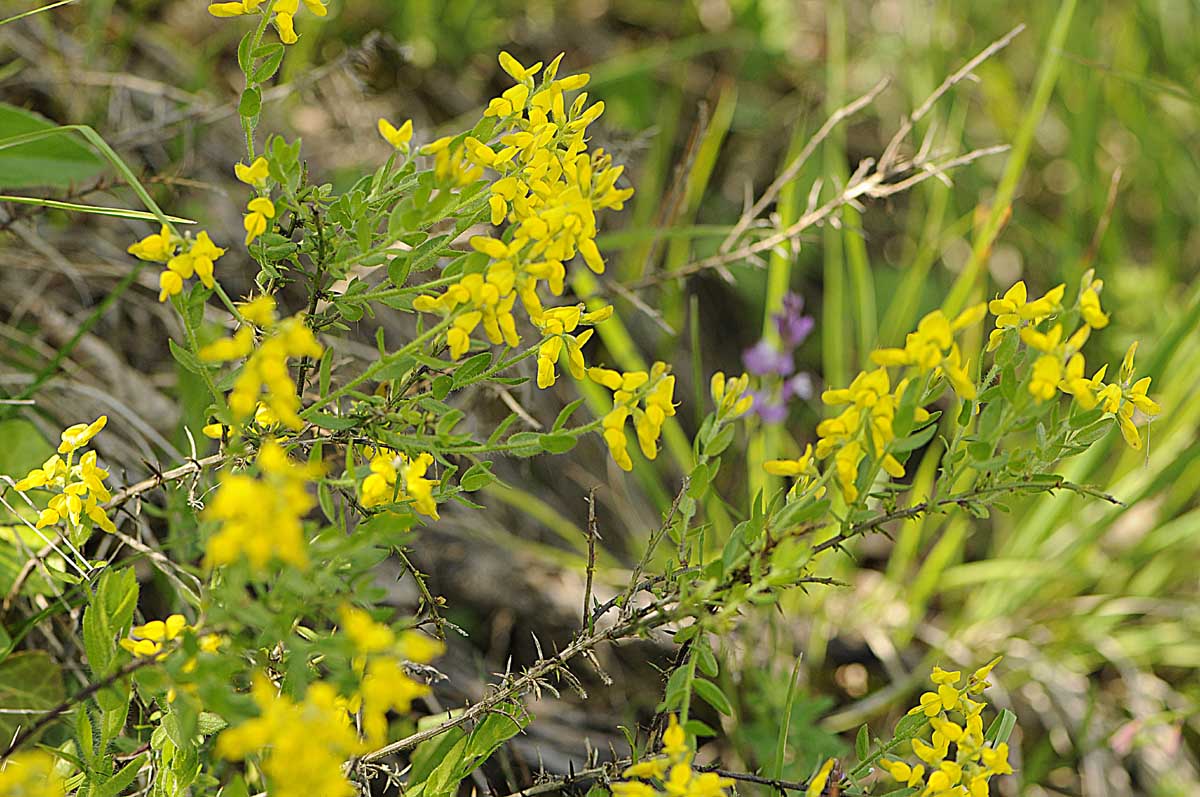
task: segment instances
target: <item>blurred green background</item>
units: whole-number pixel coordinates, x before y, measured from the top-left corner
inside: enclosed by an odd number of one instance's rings
[[[794,596],[783,611],[752,618],[726,642],[723,686],[739,703],[720,756],[754,767],[769,759],[796,656],[803,653],[787,776],[803,778],[826,752],[844,753],[858,723],[888,724],[912,697],[933,662],[971,668],[1002,652],[995,702],[1019,715],[1017,775],[1001,792],[1034,795],[1200,795],[1200,503],[1200,401],[1200,228],[1200,6],[1188,0],[1125,0],[1113,3],[739,0],[358,0],[334,3],[323,22],[303,13],[279,86],[269,94],[265,127],[302,135],[310,168],[338,183],[387,156],[374,120],[414,118],[420,143],[454,129],[507,85],[494,57],[503,48],[527,63],[567,52],[563,70],[592,72],[590,92],[608,105],[593,142],[626,163],[637,194],[624,213],[604,219],[608,280],[633,287],[650,312],[618,297],[617,304],[639,352],[605,340],[607,355],[670,359],[681,374],[740,371],[740,352],[757,340],[784,284],[804,295],[818,327],[799,355],[819,384],[843,382],[871,346],[897,344],[920,315],[940,305],[970,257],[973,231],[990,206],[1007,168],[1016,179],[1012,215],[986,262],[988,280],[971,291],[980,300],[1022,278],[1037,292],[1096,268],[1114,323],[1089,342],[1089,361],[1116,363],[1133,339],[1165,413],[1151,428],[1148,452],[1127,451],[1115,433],[1064,470],[1072,480],[1101,486],[1127,503],[1114,509],[1067,495],[1015,501],[992,519],[935,516],[861,542],[832,572],[852,587]],[[168,211],[201,219],[224,241],[238,238],[240,196],[229,169],[238,149],[236,43],[243,29],[209,17],[201,0],[93,0],[0,29],[0,98],[62,122],[89,122],[150,178]],[[948,154],[1018,139],[1029,124],[1029,152],[994,156],[842,218],[840,228],[813,229],[769,264],[736,265],[730,282],[715,272],[655,284],[654,277],[714,252],[752,190],[761,191],[834,109],[890,75],[888,91],[823,144],[775,211],[793,218],[818,177],[829,186],[881,152],[900,120],[963,62],[1021,22],[1027,29],[947,96],[918,126],[915,137]],[[123,271],[121,251],[141,227],[86,224],[97,232],[81,237],[78,219],[49,214],[13,222],[3,255],[4,364],[17,373],[45,361],[38,342],[102,295]],[[534,466],[516,490],[490,495],[493,511],[446,535],[486,534],[498,552],[517,550],[551,572],[578,567],[584,476],[558,479]],[[168,395],[180,389],[163,337],[171,328],[149,275],[136,296],[96,336],[119,365],[72,377],[95,390],[113,389],[128,368]],[[677,478],[668,456],[656,472],[641,466],[633,487],[602,495],[613,524],[613,555],[634,547]],[[752,436],[749,460],[811,441],[821,406],[797,401],[783,430]],[[600,726],[632,721],[654,704],[653,690],[618,683],[617,694],[599,698]],[[129,461],[182,444],[178,417],[147,407],[156,435],[129,442]],[[487,657],[504,661],[491,608],[476,607],[474,624],[494,633]],[[752,460],[726,485],[732,495],[761,479]],[[505,507],[536,513],[541,527],[512,528]],[[222,275],[235,292],[250,289],[248,269]],[[590,465],[604,482],[616,483],[596,445]],[[112,187],[104,182],[68,192],[104,196]],[[683,377],[680,397],[690,402],[696,384]],[[1035,102],[1039,83],[1047,92],[1044,113]]]

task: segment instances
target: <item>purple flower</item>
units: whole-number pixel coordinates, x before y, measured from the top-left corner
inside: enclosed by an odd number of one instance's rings
[[[781,423],[786,419],[788,412],[786,404],[780,401],[772,401],[770,394],[766,391],[755,391],[752,409],[764,422],[770,424]]]
[[[811,375],[806,372],[800,372],[784,382],[781,392],[783,401],[787,401],[794,397],[796,397],[806,400],[811,399],[814,394],[814,387]]]
[[[784,352],[779,350],[767,340],[760,340],[757,344],[743,352],[743,363],[748,372],[757,376],[772,374],[786,376],[794,372],[794,365],[790,351]]]
[[[814,328],[814,318],[803,315],[804,300],[801,295],[794,293],[787,293],[784,298],[781,312],[774,314],[773,319],[779,335],[785,346],[792,350],[805,340]]]

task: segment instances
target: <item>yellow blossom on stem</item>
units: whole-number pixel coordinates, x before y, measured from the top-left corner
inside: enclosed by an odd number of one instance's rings
[[[210,567],[232,564],[244,556],[255,570],[262,570],[274,559],[302,569],[308,566],[307,543],[303,529],[303,518],[315,504],[307,489],[308,482],[320,474],[318,467],[293,463],[278,444],[269,439],[262,444],[256,459],[260,476],[226,471],[220,475],[217,491],[205,510],[204,518],[219,521],[220,528],[207,542],[205,562]]]
[[[266,158],[259,156],[248,166],[239,162],[234,165],[235,174],[238,180],[249,185],[259,187],[265,184],[269,176],[269,165]]]
[[[1129,348],[1123,360],[1119,374],[1120,384],[1110,386],[1101,393],[1101,400],[1106,412],[1115,412],[1117,422],[1125,440],[1130,447],[1139,450],[1142,446],[1141,435],[1134,421],[1134,411],[1139,411],[1145,416],[1151,418],[1161,413],[1161,407],[1147,395],[1152,381],[1151,377],[1144,377],[1134,381],[1134,359],[1138,344],[1136,340]]]
[[[229,760],[243,760],[256,755],[271,785],[269,790],[273,797],[307,797],[318,794],[324,797],[354,797],[358,792],[347,779],[343,769],[343,763],[362,751],[363,747],[343,708],[344,702],[330,684],[319,682],[309,685],[302,702],[297,703],[280,693],[266,676],[255,676],[252,695],[259,708],[259,716],[223,731],[217,736],[216,755]]]
[[[213,288],[215,284],[213,276],[215,261],[227,251],[215,245],[206,231],[202,231],[193,239],[174,236],[167,226],[163,225],[159,233],[147,237],[130,246],[127,251],[142,260],[166,263],[167,267],[159,276],[159,301],[164,301],[182,291],[185,281],[195,275],[206,288]]]
[[[94,525],[109,533],[115,533],[116,527],[101,505],[112,497],[104,481],[110,473],[99,466],[96,451],[85,451],[76,462],[75,454],[91,440],[107,424],[107,416],[101,416],[90,424],[75,424],[62,432],[58,453],[46,460],[40,468],[33,469],[13,485],[18,492],[40,490],[54,493],[44,509],[40,511],[35,527],[40,528],[65,523],[72,532],[87,533]]]
[[[671,715],[662,738],[661,755],[648,758],[626,769],[622,776],[626,778],[638,778],[642,780],[627,780],[611,784],[611,791],[615,797],[728,797],[727,789],[734,785],[733,779],[711,772],[697,772],[692,766],[692,751],[687,742],[686,733],[675,716]]]
[[[247,203],[247,213],[244,218],[244,228],[246,232],[245,244],[249,246],[254,240],[265,232],[269,225],[269,220],[274,218],[276,214],[276,209],[272,201],[267,197],[256,197]]]
[[[710,394],[717,409],[718,418],[731,420],[741,416],[752,407],[754,399],[753,394],[747,392],[749,387],[749,376],[745,372],[738,377],[727,380],[723,372],[718,371],[714,373],[710,381]]]
[[[1028,301],[1027,289],[1024,281],[1017,281],[1001,298],[992,300],[988,305],[989,311],[996,316],[996,327],[989,336],[987,351],[991,351],[998,347],[1006,330],[1020,327],[1027,323],[1036,325],[1059,309],[1065,290],[1065,284],[1060,284],[1035,301]]]
[[[196,630],[188,624],[182,614],[172,614],[164,620],[154,620],[140,626],[134,626],[130,631],[130,637],[118,641],[121,647],[137,657],[163,659],[168,654],[164,649],[164,643],[174,640],[185,630]]]
[[[675,377],[669,373],[669,368],[664,362],[655,362],[650,371],[619,372],[609,369],[595,367],[587,369],[587,378],[613,391],[613,409],[602,418],[602,435],[615,462],[625,471],[632,470],[632,462],[627,449],[628,441],[625,430],[626,422],[632,417],[641,451],[646,458],[653,460],[657,455],[657,445],[666,418],[675,414],[673,399]]]
[[[434,461],[430,453],[422,453],[413,458],[386,448],[380,448],[375,451],[370,464],[370,474],[364,479],[361,489],[361,500],[364,507],[371,507],[395,503],[410,502],[414,510],[435,520],[439,519],[436,502],[432,490],[441,482],[426,478],[427,471]]]
[[[229,406],[236,418],[243,420],[255,413],[260,404],[264,404],[276,421],[294,429],[302,429],[303,423],[298,414],[301,403],[287,365],[288,359],[299,357],[320,358],[323,348],[299,315],[277,322],[274,301],[268,297],[262,297],[241,306],[244,319],[264,328],[265,336],[261,343],[255,348],[253,330],[245,325],[231,337],[219,340],[202,348],[198,357],[205,362],[219,362],[248,358],[229,395]]]
[[[382,138],[397,150],[407,149],[413,135],[413,125],[411,119],[405,121],[398,127],[394,126],[386,118],[380,118],[377,123],[377,129]]]

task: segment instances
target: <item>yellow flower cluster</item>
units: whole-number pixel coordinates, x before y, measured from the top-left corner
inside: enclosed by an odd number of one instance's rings
[[[269,438],[261,446],[256,461],[261,475],[257,478],[244,473],[222,473],[213,499],[205,510],[205,517],[221,522],[221,529],[207,541],[206,564],[211,567],[231,564],[244,555],[256,570],[264,569],[273,559],[301,568],[308,566],[307,545],[303,530],[303,518],[315,504],[307,489],[308,482],[320,475],[316,465],[301,465],[290,460],[281,446]]]
[[[164,620],[153,620],[145,624],[131,628],[128,638],[119,640],[120,646],[136,657],[164,659],[170,651],[164,645],[174,640],[186,631],[197,632],[197,627],[188,625],[184,616],[180,614],[172,614]],[[204,634],[197,639],[202,652],[214,652],[221,646],[221,638],[214,634]],[[194,661],[189,663],[194,667]]]
[[[281,693],[264,675],[255,676],[250,692],[259,709],[259,716],[222,732],[216,742],[216,754],[228,760],[244,760],[255,754],[261,758],[261,769],[269,779],[269,793],[281,797],[316,795],[353,797],[357,792],[345,777],[345,761],[384,744],[387,738],[387,716],[389,712],[408,713],[415,698],[428,694],[429,688],[411,678],[404,670],[404,662],[427,664],[443,653],[444,645],[412,629],[396,634],[390,627],[376,622],[363,610],[346,604],[340,608],[341,631],[353,645],[355,670],[362,675],[359,689],[347,699],[329,683],[312,683],[299,704]],[[357,714],[361,721],[362,734],[357,733],[351,717]]]
[[[345,701],[331,684],[320,682],[309,685],[302,702],[297,703],[284,695],[263,675],[254,678],[251,694],[260,711],[260,716],[223,731],[218,737],[215,750],[218,756],[230,760],[244,760],[253,755],[261,755],[261,769],[270,782],[269,791],[273,797],[307,797],[312,794],[327,797],[354,797],[358,792],[346,778],[343,769],[343,763],[362,751],[362,746],[345,710]]]
[[[661,755],[648,758],[629,767],[622,773],[623,778],[637,779],[611,783],[612,797],[728,797],[727,791],[734,783],[733,779],[710,772],[696,772],[692,767],[693,754],[687,743],[686,735],[675,716],[671,715],[667,729],[663,733]]]
[[[870,454],[891,477],[900,478],[906,474],[903,465],[887,448],[896,438],[893,424],[897,410],[912,379],[930,376],[944,378],[962,399],[974,399],[977,388],[954,337],[957,333],[982,320],[987,307],[979,303],[949,320],[941,310],[935,310],[921,319],[916,330],[906,336],[904,347],[878,349],[869,356],[878,368],[858,373],[848,387],[824,390],[822,400],[826,405],[845,408],[836,416],[824,420],[816,427],[819,439],[814,451],[810,445],[800,458],[792,460],[774,460],[764,463],[764,470],[776,476],[799,477],[792,491],[802,493],[816,483],[819,475],[814,460],[833,456],[834,474],[841,493],[848,503],[858,500],[857,478],[861,462]],[[921,424],[931,417],[926,409],[917,406],[912,420]],[[905,375],[893,386],[890,367],[904,367]]]
[[[836,480],[846,501],[851,504],[858,499],[857,479],[859,466],[867,453],[865,445],[869,445],[885,471],[894,478],[905,476],[904,466],[885,449],[895,438],[893,423],[895,412],[910,380],[902,379],[893,391],[886,366],[870,371],[859,372],[848,388],[826,390],[822,395],[823,403],[833,406],[849,405],[837,416],[820,421],[817,428],[819,439],[815,451],[816,458],[823,459],[833,454]],[[914,419],[918,422],[926,421],[930,415],[922,408],[916,408]]]
[[[371,452],[370,473],[363,481],[361,489],[361,499],[363,506],[368,508],[388,504],[410,501],[414,510],[435,520],[439,519],[436,500],[433,495],[433,489],[440,481],[426,478],[426,473],[434,461],[431,454],[423,453],[411,458],[402,453],[381,447]]]
[[[933,730],[931,742],[916,737],[911,742],[913,753],[923,762],[915,765],[899,760],[880,759],[879,766],[896,780],[911,788],[922,788],[921,797],[988,797],[993,775],[1012,774],[1006,742],[991,746],[985,745],[982,713],[987,703],[971,699],[971,695],[979,695],[989,684],[986,679],[992,668],[999,662],[997,658],[971,675],[961,687],[962,674],[958,671],[947,671],[935,666],[931,678],[936,690],[923,693],[918,704],[908,714],[925,714]],[[950,749],[952,744],[955,749],[952,757]]]
[[[299,38],[294,27],[294,16],[299,11],[300,0],[275,0],[267,5],[274,14],[272,21],[278,32],[280,41],[286,44],[294,44]],[[216,17],[226,18],[258,13],[265,0],[235,0],[228,2],[213,2],[208,7],[209,13]],[[303,0],[304,6],[317,17],[324,17],[328,12],[322,0]]]
[[[738,418],[750,409],[753,404],[754,399],[753,395],[747,392],[749,385],[749,376],[745,373],[738,377],[729,380],[723,372],[718,371],[714,373],[710,381],[710,394],[716,408],[718,420],[732,420]]]
[[[7,797],[64,797],[66,790],[66,784],[63,778],[54,772],[55,760],[53,755],[43,750],[35,750],[26,752],[18,752],[9,757],[0,768],[0,795]]]
[[[648,373],[644,371],[620,372],[610,369],[595,367],[586,369],[588,378],[613,392],[613,407],[602,420],[603,437],[615,462],[624,470],[632,471],[632,461],[628,452],[628,441],[625,429],[627,421],[632,417],[640,448],[646,458],[652,460],[657,456],[658,443],[666,418],[676,414],[673,399],[675,377],[669,373],[669,366],[662,362],[655,362]]]
[[[989,303],[989,308],[996,317],[996,326],[989,338],[988,350],[998,348],[1010,330],[1016,330],[1022,343],[1039,353],[1033,365],[1028,391],[1038,403],[1051,400],[1061,392],[1071,395],[1083,410],[1098,408],[1114,416],[1127,443],[1135,449],[1141,449],[1142,439],[1134,420],[1135,410],[1150,418],[1162,412],[1159,405],[1147,396],[1152,378],[1134,379],[1133,361],[1138,342],[1131,345],[1123,361],[1118,383],[1104,384],[1107,365],[1102,366],[1090,377],[1086,376],[1086,361],[1080,350],[1093,330],[1107,326],[1110,317],[1101,308],[1099,296],[1104,284],[1089,270],[1082,280],[1077,305],[1082,324],[1067,337],[1062,321],[1055,320],[1048,329],[1038,329],[1042,322],[1061,313],[1065,286],[1060,284],[1036,301],[1027,301],[1027,289],[1023,282],[1016,283],[1000,298]]]
[[[454,359],[468,351],[471,332],[481,323],[490,343],[516,346],[520,342],[512,312],[518,296],[530,319],[546,337],[539,352],[538,385],[548,387],[555,383],[554,365],[565,351],[570,371],[579,380],[586,369],[580,349],[591,333],[571,334],[578,324],[597,324],[612,313],[611,307],[587,315],[575,307],[544,308],[537,289],[543,281],[553,296],[563,295],[567,262],[580,255],[589,268],[600,274],[605,266],[595,242],[597,212],[604,209],[620,210],[633,189],[615,187],[623,169],[600,150],[589,155],[585,138],[588,125],[603,113],[602,101],[588,107],[586,94],[580,94],[568,106],[564,93],[585,87],[588,75],[557,78],[561,55],[543,71],[541,62],[526,68],[507,53],[500,53],[500,66],[518,83],[490,103],[485,116],[497,119],[495,140],[491,145],[472,137],[439,139],[421,151],[435,156],[435,175],[459,185],[472,181],[489,168],[499,175],[490,188],[491,221],[495,225],[509,225],[503,239],[480,236],[471,239],[472,248],[487,255],[490,261],[483,273],[469,275],[437,297],[418,297],[413,307],[422,312],[438,312],[454,319],[446,337]],[[540,84],[533,79],[542,70]]]
[[[150,235],[130,246],[127,251],[141,260],[166,263],[167,267],[160,275],[159,282],[160,287],[159,302],[165,302],[168,297],[181,293],[184,281],[195,275],[206,288],[214,288],[214,264],[227,250],[214,244],[206,231],[200,232],[194,239],[176,236],[165,223],[159,233]]]
[[[323,349],[299,314],[279,322],[274,299],[269,296],[262,296],[242,305],[240,309],[245,320],[265,331],[265,339],[256,347],[254,332],[249,324],[243,326],[231,337],[218,340],[200,350],[199,356],[202,361],[219,362],[248,358],[229,395],[230,408],[238,420],[249,418],[259,405],[261,395],[274,420],[293,429],[299,429],[304,425],[298,414],[301,403],[288,369],[287,360],[292,357],[320,358]]]
[[[981,321],[986,312],[985,304],[978,304],[961,313],[952,321],[945,316],[941,310],[935,310],[920,320],[916,331],[908,334],[903,348],[884,348],[872,352],[871,359],[878,366],[914,366],[919,374],[925,374],[934,371],[945,377],[959,396],[965,399],[974,399],[976,394],[975,384],[968,373],[959,348],[953,339],[956,333]]]
[[[366,611],[347,605],[340,609],[342,631],[357,651],[356,668],[363,674],[360,691],[346,702],[346,709],[352,713],[361,713],[364,745],[375,749],[387,741],[387,712],[408,713],[414,699],[429,694],[429,687],[412,679],[404,670],[403,661],[426,665],[444,652],[444,644],[415,630],[406,630],[398,636],[388,626],[375,622]]]
[[[104,482],[109,475],[108,471],[97,465],[96,451],[86,451],[75,463],[75,453],[88,444],[106,425],[108,416],[101,416],[90,424],[75,424],[62,432],[57,453],[46,460],[41,467],[32,470],[14,485],[18,493],[36,489],[56,492],[40,513],[35,527],[40,528],[66,522],[73,532],[94,525],[109,533],[117,531],[115,525],[100,505],[112,497]]]

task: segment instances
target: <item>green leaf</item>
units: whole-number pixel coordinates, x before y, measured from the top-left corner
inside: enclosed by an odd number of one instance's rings
[[[125,568],[120,570],[107,570],[100,577],[95,594],[85,610],[83,620],[83,633],[86,653],[91,671],[98,678],[107,675],[113,665],[117,649],[117,635],[123,635],[131,623],[138,596],[138,586],[133,568]]]
[[[735,426],[731,425],[726,425],[718,428],[720,429],[709,439],[704,443],[704,453],[710,457],[715,457],[724,451],[732,441],[735,433]]]
[[[888,449],[892,454],[906,452],[918,449],[925,445],[934,435],[937,430],[937,423],[932,423],[905,437],[895,440],[889,444]]]
[[[335,431],[339,431],[354,428],[362,423],[361,419],[330,415],[322,412],[313,412],[309,418],[317,427]]]
[[[491,472],[492,462],[481,462],[473,466],[464,473],[459,482],[461,488],[465,491],[470,492],[474,492],[482,489],[495,480],[495,476]]]
[[[64,188],[95,177],[105,169],[104,161],[73,138],[59,135],[0,150],[0,188],[20,188],[38,186],[48,186]],[[55,129],[58,126],[38,114],[0,102],[0,139]]]
[[[506,445],[513,456],[528,457],[542,453],[543,449],[540,440],[541,435],[535,432],[517,432],[507,438]]]
[[[713,682],[702,679],[696,679],[693,683],[694,692],[714,709],[726,716],[733,716],[733,709],[731,703],[720,688]]]
[[[65,699],[65,690],[61,669],[49,654],[43,650],[15,652],[0,664],[0,706],[13,713],[0,713],[0,738],[5,739],[5,744],[13,738],[20,728],[25,728],[38,719],[41,714],[55,707]],[[31,709],[28,713],[14,711],[15,709]]]
[[[241,71],[248,76],[251,71],[253,62],[251,50],[254,44],[255,34],[253,27],[242,37],[239,43],[237,51],[237,58]]]
[[[175,343],[173,339],[168,338],[168,344],[170,352],[175,360],[185,369],[190,372],[199,375],[204,374],[206,370],[206,366],[201,362],[197,356],[187,349]]]
[[[409,272],[415,271],[419,272],[432,267],[444,248],[453,237],[448,234],[432,237],[412,250],[409,254]]]
[[[111,778],[97,785],[93,785],[92,790],[88,793],[93,797],[116,797],[124,791],[134,782],[141,768],[146,762],[148,755],[144,753],[135,758],[123,767]]]
[[[277,42],[258,48],[253,55],[263,60],[252,69],[251,83],[261,83],[270,79],[278,70],[284,56],[285,47]]]
[[[258,116],[261,110],[261,103],[262,101],[261,92],[257,87],[250,86],[243,91],[238,106],[239,115],[244,118],[254,118]]]
[[[552,454],[559,454],[564,453],[572,449],[576,446],[578,439],[573,435],[565,433],[551,433],[539,435],[539,443],[543,450]]]
[[[711,677],[716,677],[719,672],[719,666],[716,658],[707,642],[701,639],[694,647],[695,654],[697,659],[697,668],[705,675]]]
[[[576,410],[584,403],[585,399],[581,398],[573,401],[566,405],[559,413],[552,427],[552,431],[557,431],[563,428]]]
[[[453,388],[458,389],[471,383],[491,365],[493,358],[492,352],[482,352],[467,360],[454,371],[453,378]]]
[[[1016,725],[1016,715],[1008,709],[1002,709],[1000,713],[992,722],[985,734],[985,741],[989,742],[994,746],[1007,741]]]
[[[860,762],[868,759],[870,751],[870,738],[868,725],[865,722],[859,729],[856,736],[855,748],[857,757]]]

